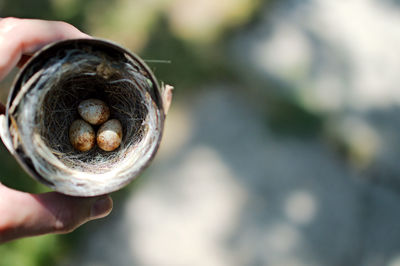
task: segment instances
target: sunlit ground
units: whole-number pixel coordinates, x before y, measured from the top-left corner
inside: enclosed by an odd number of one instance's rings
[[[158,265],[368,265],[367,262],[376,261],[373,265],[396,259],[400,233],[397,220],[399,216],[394,210],[400,199],[399,195],[392,190],[366,182],[345,163],[318,140],[276,136],[270,132],[264,119],[245,101],[243,93],[235,93],[230,86],[214,86],[205,92],[195,93],[196,99],[189,105],[177,103],[170,115],[163,146],[157,159],[148,171],[139,188],[129,196],[108,223],[97,229],[93,235],[80,244],[74,257],[67,259],[62,265]]]

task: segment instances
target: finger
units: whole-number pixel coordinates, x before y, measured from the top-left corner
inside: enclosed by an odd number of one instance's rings
[[[0,79],[2,79],[17,63],[21,58],[23,54],[32,54],[40,48],[49,43],[61,40],[75,38],[90,38],[89,36],[83,33],[68,23],[57,21],[48,21],[29,19],[7,18],[0,19]]]
[[[109,214],[112,209],[112,199],[108,196],[104,196],[87,198],[67,196],[59,193],[53,192],[35,195],[10,189],[0,184],[0,243],[18,238],[38,235],[50,233],[67,233],[72,231],[87,221],[103,217]]]
[[[164,89],[162,94],[163,100],[164,113],[167,115],[168,111],[169,111],[172,100],[173,93],[174,87],[170,85],[165,85],[163,89]]]

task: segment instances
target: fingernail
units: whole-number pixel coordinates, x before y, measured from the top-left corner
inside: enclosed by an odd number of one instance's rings
[[[92,205],[91,210],[91,217],[95,218],[99,218],[107,216],[111,211],[112,209],[113,203],[110,197],[106,196],[99,199]]]

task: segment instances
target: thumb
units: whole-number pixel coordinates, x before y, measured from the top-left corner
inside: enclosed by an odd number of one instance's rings
[[[0,243],[22,237],[38,235],[50,233],[67,233],[72,231],[87,221],[103,217],[109,214],[112,209],[112,199],[108,196],[103,196],[86,198],[80,197],[73,197],[54,192],[39,194],[31,194],[18,191],[8,188],[0,184]]]

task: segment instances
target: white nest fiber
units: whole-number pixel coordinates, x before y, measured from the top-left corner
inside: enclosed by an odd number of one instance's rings
[[[150,94],[153,90],[153,84],[149,75],[140,65],[127,55],[118,58],[114,58],[103,52],[72,48],[58,53],[42,66],[29,68],[19,91],[10,105],[9,111],[10,123],[10,131],[15,151],[23,151],[25,161],[44,179],[55,189],[71,195],[96,195],[116,188],[127,182],[141,170],[153,155],[157,147],[161,134],[162,120],[160,111]],[[74,149],[70,143],[68,133],[69,128],[73,120],[80,118],[76,108],[80,102],[89,98],[97,98],[106,102],[110,108],[111,118],[117,118],[123,125],[123,138],[120,147],[112,152],[103,151],[97,147],[87,152],[81,152]]]

